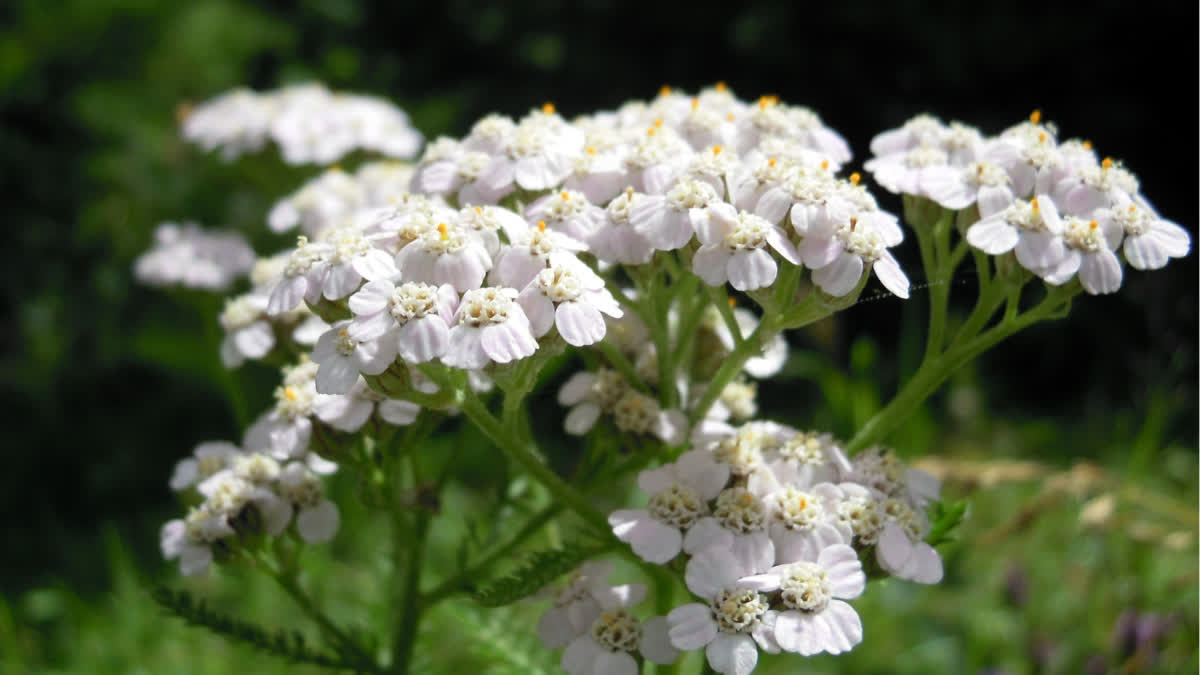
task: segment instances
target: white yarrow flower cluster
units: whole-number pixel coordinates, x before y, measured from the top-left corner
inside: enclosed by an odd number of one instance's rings
[[[154,286],[176,286],[213,291],[227,291],[237,279],[247,274],[255,264],[255,255],[245,238],[238,232],[206,230],[194,223],[177,224],[169,222],[158,225],[154,233],[154,246],[135,261],[134,274],[142,283]]]
[[[1058,141],[1054,126],[1041,123],[1041,112],[1035,111],[1028,121],[1012,127],[995,137],[985,137],[977,130],[956,123],[947,126],[927,114],[911,119],[903,127],[877,135],[871,146],[876,156],[865,164],[879,183],[892,192],[927,198],[950,210],[975,209],[964,236],[970,245],[993,256],[1013,253],[1018,263],[1053,286],[1062,285],[1076,277],[1089,294],[1113,293],[1121,287],[1123,272],[1118,250],[1135,270],[1161,269],[1172,259],[1188,255],[1191,239],[1184,227],[1160,217],[1140,191],[1136,177],[1116,160],[1100,158],[1087,141]]]
[[[185,110],[182,125],[183,136],[206,150],[220,149],[223,158],[231,160],[244,153],[260,151],[269,139],[277,144],[285,161],[291,164],[327,164],[354,150],[363,149],[390,157],[409,158],[416,154],[423,138],[410,124],[408,116],[401,110],[385,100],[373,97],[331,91],[321,84],[311,83],[262,92],[239,88]]]

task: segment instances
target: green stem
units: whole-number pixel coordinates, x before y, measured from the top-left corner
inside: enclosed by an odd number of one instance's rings
[[[849,454],[879,442],[885,438],[899,426],[935,391],[954,373],[967,363],[1009,336],[1042,320],[1060,318],[1078,289],[1076,285],[1049,289],[1043,301],[1027,312],[1006,318],[995,326],[931,359],[927,359],[887,406],[878,412],[862,427],[846,447]]]
[[[490,573],[495,562],[507,556],[561,511],[563,505],[553,502],[528,520],[508,541],[492,550],[477,561],[451,578],[446,580],[422,596],[421,607],[427,608],[460,591],[470,589],[472,579]]]
[[[419,588],[423,554],[430,520],[427,515],[417,513],[415,517],[415,527],[411,537],[402,537],[406,530],[399,521],[396,525],[393,555],[399,554],[406,547],[408,552],[403,583],[402,604],[398,623],[393,639],[391,673],[407,673],[411,665],[413,649],[420,619]],[[420,489],[415,456],[408,454],[408,462],[413,475],[414,487]]]
[[[378,668],[373,658],[362,650],[361,646],[333,622],[316,604],[300,586],[294,577],[280,569],[273,563],[263,558],[261,560],[277,583],[293,600],[310,619],[314,621],[339,652],[346,655],[362,670],[377,672]]]
[[[705,290],[711,302],[716,308],[727,328],[730,332],[735,345],[740,344],[744,339],[739,326],[734,315],[727,293],[724,286],[713,287],[705,284]]]
[[[592,346],[603,354],[605,358],[626,380],[630,384],[642,392],[646,391],[646,386],[637,374],[634,366],[614,344],[606,340],[602,340]]]
[[[722,363],[708,384],[701,399],[692,409],[689,416],[689,423],[693,426],[701,420],[719,397],[725,386],[737,376],[748,359],[761,353],[763,347],[778,331],[773,317],[769,315],[763,317],[756,330],[743,340],[737,342],[733,350]]]

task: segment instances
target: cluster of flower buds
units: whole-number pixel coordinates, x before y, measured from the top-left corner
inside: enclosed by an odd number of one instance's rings
[[[208,150],[219,149],[225,159],[233,159],[244,153],[261,151],[269,138],[277,144],[284,160],[290,164],[328,164],[355,150],[363,149],[390,157],[409,158],[416,154],[422,142],[422,135],[411,127],[408,115],[388,101],[373,97],[331,91],[322,85],[311,83],[262,92],[241,88],[230,91],[204,103],[182,109],[182,132],[185,138]]]
[[[184,518],[169,521],[162,527],[160,543],[164,556],[169,559],[178,558],[183,575],[204,574],[215,559],[219,560],[230,556],[240,544],[253,537],[282,535],[294,518],[296,531],[308,543],[322,543],[333,537],[341,521],[336,505],[324,497],[323,485],[317,473],[333,471],[336,467],[315,456],[306,461],[281,459],[266,451],[245,451],[229,442],[206,442],[197,446],[192,456],[177,463],[169,487],[178,492],[194,493],[200,500]]]
[[[927,114],[911,119],[900,128],[877,135],[870,146],[875,156],[865,164],[880,184],[892,192],[930,199],[947,209],[967,212],[965,238],[970,245],[990,255],[1014,254],[1019,265],[1053,285],[1062,285],[1077,276],[1088,294],[1115,293],[1124,277],[1117,251],[1122,251],[1127,262],[1137,270],[1158,269],[1189,252],[1190,236],[1181,226],[1161,218],[1141,193],[1137,178],[1119,162],[1099,156],[1088,141],[1070,140],[1059,143],[1054,125],[1043,123],[1037,110],[1028,121],[1009,128],[996,137],[984,137],[979,130],[959,123],[947,125]]]
[[[205,230],[195,223],[179,224],[169,222],[158,225],[154,233],[154,246],[135,261],[134,274],[140,282],[153,286],[172,286],[213,291],[227,291],[237,279],[248,273],[255,263],[255,253],[243,236],[238,232]]]
[[[938,498],[939,483],[927,473],[905,467],[892,452],[874,447],[849,460],[830,434],[800,431],[774,422],[752,421],[737,427],[710,420],[697,425],[690,449],[673,462],[641,473],[637,484],[649,498],[645,508],[615,510],[609,518],[614,534],[646,562],[683,568],[688,588],[701,600],[675,608],[666,616],[668,640],[681,652],[704,647],[710,665],[716,672],[745,674],[753,670],[760,649],[769,653],[784,651],[807,655],[847,652],[862,640],[862,622],[847,601],[862,594],[867,579],[860,556],[869,561],[869,568],[920,583],[937,583],[942,578],[942,564],[937,552],[924,541],[931,527],[924,509]]]

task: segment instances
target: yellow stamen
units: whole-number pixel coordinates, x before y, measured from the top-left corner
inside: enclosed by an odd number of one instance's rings
[[[698,107],[699,103],[699,99],[697,98],[692,98],[690,104],[691,102],[691,109],[695,111]]]
[[[726,116],[727,121],[731,121],[730,122],[734,121],[735,117],[733,113],[728,113]]]
[[[737,306],[737,302],[735,297],[729,297],[727,300],[729,306],[732,308]]]
[[[753,496],[749,493],[743,493],[742,498],[743,503],[748,504],[753,501]]]
[[[668,96],[672,90],[670,86],[664,85],[660,87],[659,94],[661,96]]]
[[[1033,198],[1030,203],[1032,208],[1035,212],[1039,210],[1039,205],[1038,200],[1037,198]]]
[[[537,223],[537,227],[540,233],[541,232],[545,232],[546,228],[546,224],[544,220],[539,220]]]
[[[1136,206],[1131,204],[1128,208],[1129,213],[1134,213],[1136,210]]]
[[[447,241],[449,237],[448,238],[448,234],[447,227],[445,223],[440,223],[437,227],[437,231],[439,232],[441,241]]]
[[[861,175],[857,172],[853,172],[849,177],[849,179],[852,184],[857,186],[861,180]]]
[[[656,118],[653,123],[654,127],[658,128],[662,128],[661,127],[663,123],[663,119],[661,118]]]
[[[647,130],[647,135],[650,136],[654,136],[656,132],[656,128],[652,127]]]
[[[293,387],[289,386],[284,388],[284,393],[285,397],[289,400],[294,401],[297,399],[297,395],[296,391]]]
[[[591,155],[595,155],[596,151],[594,147],[589,146],[585,150],[587,154]]]
[[[714,87],[718,92],[723,92],[727,90],[727,84],[723,81],[718,81]]]
[[[477,214],[481,214],[482,212],[482,207],[478,206],[476,206],[475,205],[474,210]]]
[[[716,145],[712,147],[712,152],[714,156],[719,154],[723,151],[723,147],[720,145]]]
[[[1105,157],[1101,163],[1102,169],[1109,169],[1113,166],[1114,162],[1111,157]]]
[[[555,105],[551,102],[547,102],[542,105],[541,109],[543,113],[548,114],[554,114],[556,111]]]
[[[1039,109],[1035,109],[1030,113],[1029,119],[1032,124],[1038,124],[1041,122],[1042,114]]]
[[[771,167],[775,167],[777,162],[777,159],[772,157],[768,159],[768,165]]]
[[[564,190],[560,194],[561,199],[565,200],[569,200],[569,192]]]
[[[1098,228],[1098,222],[1094,220],[1093,220],[1089,222],[1089,229],[1094,230]]]
[[[828,160],[822,160],[821,165],[820,165],[823,170],[827,170],[829,168],[829,164]]]
[[[327,169],[327,171],[336,172],[338,172],[342,170],[339,164],[335,163],[330,165]]]
[[[1045,143],[1047,139],[1047,134],[1044,132],[1039,132],[1038,137],[1039,144],[1040,143]]]
[[[1083,148],[1089,150],[1093,149],[1093,143],[1089,140],[1084,140],[1082,143]]]

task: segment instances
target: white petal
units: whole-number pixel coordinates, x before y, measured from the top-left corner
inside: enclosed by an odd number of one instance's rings
[[[636,554],[644,560],[657,564],[664,564],[678,555],[682,546],[682,534],[676,529],[653,519],[645,509],[614,511],[607,520],[613,527],[614,536],[630,544]]]
[[[850,650],[862,641],[863,631],[860,618],[852,607],[843,601],[834,599],[830,601],[825,610],[816,617],[825,626],[827,641],[824,646],[824,650],[832,654],[839,654]]]
[[[346,297],[356,291],[362,279],[361,275],[349,264],[331,265],[322,284],[323,295],[326,299],[335,300]]]
[[[1123,275],[1119,260],[1111,250],[1102,247],[1096,251],[1083,256],[1079,272],[1080,281],[1089,294],[1104,294],[1116,292],[1120,288]]]
[[[746,576],[741,573],[741,565],[725,546],[708,547],[695,554],[689,561],[685,570],[685,581],[688,588],[697,596],[710,599],[716,596],[720,591],[734,584],[739,577]],[[688,532],[696,530],[700,525],[699,523]]]
[[[537,625],[537,633],[544,646],[549,649],[555,649],[564,647],[577,637],[573,627],[567,617],[566,608],[552,607],[542,614]]]
[[[181,573],[185,576],[191,576],[206,573],[212,561],[212,553],[210,548],[206,546],[198,546],[185,543],[182,547],[180,554],[180,567]]]
[[[581,371],[572,375],[559,391],[557,395],[557,402],[563,406],[571,406],[581,402],[591,394],[591,389],[597,379],[593,373],[586,371]]]
[[[709,500],[715,498],[724,488],[728,480],[730,472],[729,465],[716,461],[712,454],[703,450],[692,450],[680,456],[676,462],[676,471],[680,481],[695,490],[702,499]]]
[[[331,539],[336,532],[340,524],[340,516],[336,505],[327,500],[323,500],[315,506],[301,509],[296,521],[297,529],[303,539],[309,543],[322,543]]]
[[[602,610],[608,610],[631,607],[641,603],[645,599],[646,589],[645,585],[636,583],[610,586],[605,583],[599,583],[591,589],[591,594]]]
[[[621,651],[611,651],[604,649],[600,649],[596,656],[591,673],[598,675],[637,675],[639,670],[637,663],[629,652]]]
[[[416,419],[420,412],[421,408],[416,404],[409,401],[388,399],[380,402],[378,408],[380,417],[390,424],[401,426],[405,426],[412,423]]]
[[[261,358],[271,351],[275,343],[275,337],[274,330],[267,321],[257,321],[233,334],[234,343],[241,354],[248,358],[256,359]]]
[[[601,413],[601,407],[589,401],[575,406],[569,411],[564,420],[564,428],[570,435],[581,436],[587,433],[595,424]]]
[[[464,324],[459,324],[451,328],[448,347],[442,358],[442,362],[448,366],[470,370],[477,370],[486,366],[489,361],[488,354],[483,350],[481,342],[481,329]]]
[[[538,287],[536,283],[530,282],[520,294],[518,300],[529,321],[532,333],[536,337],[543,337],[554,324],[555,316],[555,308],[553,303]]]
[[[758,649],[755,643],[748,635],[720,633],[706,648],[706,656],[709,664],[715,671],[728,675],[749,675],[757,665],[758,655]]]
[[[785,651],[810,656],[821,652],[827,639],[825,626],[816,619],[814,615],[798,611],[783,611],[777,616],[775,626],[775,638],[780,647]]]
[[[866,579],[858,556],[854,549],[844,544],[837,544],[825,548],[819,553],[817,563],[826,569],[831,586],[832,595],[839,598],[851,599],[859,596],[865,590]]]
[[[386,251],[379,249],[371,249],[359,257],[355,258],[352,262],[354,270],[364,279],[371,281],[388,279],[397,275],[398,271],[394,263],[394,257]]]
[[[1139,235],[1127,237],[1124,242],[1123,251],[1126,259],[1134,269],[1145,270],[1159,269],[1165,266],[1169,260],[1168,252],[1153,235],[1152,231]]]
[[[567,647],[562,656],[560,666],[571,675],[595,675],[594,666],[602,649],[589,635],[585,634],[574,638]]]
[[[345,394],[349,392],[359,377],[360,373],[353,358],[336,355],[322,361],[317,371],[316,386],[318,393],[327,394]]]
[[[430,315],[410,321],[398,329],[396,335],[397,352],[404,361],[411,363],[423,363],[443,355],[448,347],[450,330],[445,321],[440,316]]]
[[[692,271],[710,286],[719,286],[724,284],[727,279],[727,265],[732,252],[722,244],[716,244],[709,246],[701,246],[693,256]]]
[[[997,255],[1005,253],[1011,250],[1018,244],[1019,234],[1016,228],[1009,224],[1003,217],[986,218],[969,227],[966,233],[967,242],[972,246],[991,255]]]
[[[812,276],[813,282],[830,296],[840,297],[845,295],[855,288],[862,276],[863,268],[863,261],[859,256],[849,253],[844,253],[831,264],[813,271]]]
[[[669,625],[665,616],[654,616],[642,622],[642,636],[639,646],[639,650],[646,660],[659,664],[672,664],[679,658],[679,652],[671,643],[669,635]]]
[[[742,291],[754,290],[768,286],[774,282],[778,272],[777,264],[770,254],[764,249],[749,249],[734,252],[727,265],[727,271],[731,285],[736,289]]]
[[[511,316],[505,323],[488,325],[482,328],[480,341],[483,351],[496,363],[506,363],[530,356],[536,351],[538,344],[530,332],[528,323],[523,314]]]
[[[176,464],[169,482],[169,487],[174,491],[178,491],[182,490],[196,482],[199,475],[199,468],[196,459],[190,457],[182,460]]]
[[[810,234],[804,238],[799,249],[804,265],[814,270],[823,268],[837,261],[844,251],[842,244],[837,239],[816,237]]]
[[[718,631],[717,626],[712,617],[712,611],[707,605],[698,603],[689,603],[676,608],[667,615],[668,633],[670,642],[676,649],[685,651],[697,649],[710,643],[717,635]]]
[[[169,560],[180,556],[186,539],[186,525],[184,521],[180,519],[177,519],[166,522],[160,532],[160,548],[165,559]]]
[[[386,308],[395,288],[391,281],[383,280],[378,280],[367,283],[349,298],[348,305],[352,313],[358,316],[375,314],[381,312]]]
[[[910,282],[891,253],[886,250],[871,266],[878,280],[890,291],[897,296],[906,300],[909,296]]]
[[[606,324],[604,318],[596,308],[581,302],[573,301],[568,301],[560,304],[554,314],[554,321],[559,333],[568,344],[579,347],[590,345],[602,340],[606,332]]]
[[[705,517],[698,520],[688,531],[683,540],[683,549],[686,553],[694,555],[713,547],[719,547],[723,549],[731,548],[733,541],[733,533],[721,526],[719,521],[712,517]],[[693,589],[693,591],[699,595],[707,597],[703,592]]]

